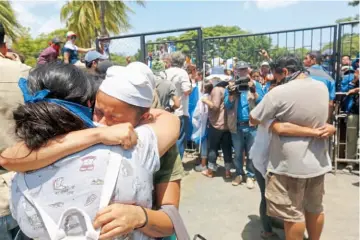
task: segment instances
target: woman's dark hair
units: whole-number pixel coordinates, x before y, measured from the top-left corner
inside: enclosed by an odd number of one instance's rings
[[[282,56],[275,60],[271,63],[271,67],[272,71],[276,73],[281,74],[283,73],[283,68],[286,68],[289,72],[290,73],[294,73],[300,71],[306,71],[301,60],[296,56],[294,55],[288,55],[286,56]]]
[[[206,94],[210,94],[213,89],[213,85],[210,81],[209,83],[205,83],[204,86],[204,93]]]
[[[32,103],[26,103],[20,106],[12,113],[15,121],[15,133],[20,139],[24,141],[28,148],[35,150],[46,144],[48,140],[56,136],[64,134],[69,132],[86,128],[86,126],[82,120],[65,108],[54,103],[43,101]],[[95,99],[93,79],[88,76],[81,69],[69,64],[52,63],[41,65],[33,69],[28,76],[28,88],[31,94],[46,89],[50,91],[47,98],[65,100],[85,106],[87,106],[92,99]]]

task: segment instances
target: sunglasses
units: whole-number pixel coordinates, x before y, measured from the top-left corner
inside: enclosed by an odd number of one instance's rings
[[[76,36],[72,36],[71,38],[72,40],[76,40],[77,37]]]

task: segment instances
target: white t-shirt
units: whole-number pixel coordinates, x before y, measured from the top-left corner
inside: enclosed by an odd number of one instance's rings
[[[137,146],[130,150],[125,150],[118,146],[107,146],[99,144],[77,153],[62,159],[47,167],[34,171],[25,174],[25,179],[30,194],[35,202],[39,204],[48,215],[52,217],[55,222],[59,221],[62,212],[71,207],[75,207],[84,210],[90,217],[93,221],[99,209],[100,199],[107,167],[111,151],[115,151],[123,156],[117,181],[111,202],[117,202],[125,204],[133,204],[147,208],[152,208],[153,174],[160,169],[160,164],[156,136],[152,129],[146,125],[135,128],[139,138]],[[19,175],[15,175],[11,188],[11,212],[22,230],[28,237],[41,240],[49,239],[48,233],[45,229],[41,218],[32,204],[26,199],[18,186],[18,181]],[[76,234],[82,230],[81,226],[77,220],[70,218],[68,226],[68,234]],[[135,231],[130,234],[130,239],[139,240],[147,240],[151,239],[139,231]]]
[[[176,96],[180,97],[181,104],[179,108],[175,110],[175,115],[180,116],[189,116],[189,96],[184,96],[184,92],[191,90],[191,84],[190,79],[186,71],[183,69],[175,67],[173,67],[168,69],[167,68],[166,72],[168,80],[174,83],[176,88]]]

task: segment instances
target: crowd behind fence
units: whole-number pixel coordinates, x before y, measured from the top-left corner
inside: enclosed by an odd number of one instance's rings
[[[359,52],[359,21],[353,21],[339,24],[277,31],[225,36],[203,37],[202,27],[185,28],[144,33],[124,35],[97,39],[97,47],[99,42],[109,42],[108,54],[111,60],[125,65],[125,58],[129,56],[134,60],[141,61],[146,63],[149,57],[155,57],[159,55],[161,51],[169,52],[174,51],[181,51],[201,70],[204,61],[210,63],[216,59],[230,59],[236,56],[239,60],[249,62],[253,67],[258,67],[262,59],[259,53],[260,49],[265,49],[272,58],[289,54],[295,54],[302,58],[310,51],[321,51],[324,57],[324,61],[323,65],[336,81],[338,87],[342,79],[341,70],[341,60],[342,56],[347,55],[354,59]],[[333,159],[344,159],[340,150],[339,152],[340,137],[335,137],[331,144]],[[340,113],[340,109],[338,106],[333,114],[335,120]],[[175,35],[181,33],[187,33],[180,38]],[[189,147],[194,149],[194,145],[190,143]],[[337,124],[338,129],[342,125]],[[190,153],[195,151],[191,148]]]

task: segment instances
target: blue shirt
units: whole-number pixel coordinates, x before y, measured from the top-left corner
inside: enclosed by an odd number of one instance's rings
[[[71,64],[75,64],[78,60],[78,47],[75,45],[70,41],[67,41],[62,50],[63,54],[65,53],[69,53],[69,63]]]
[[[247,98],[247,92],[243,92],[245,93],[241,93],[239,98],[238,99],[237,120],[239,122],[245,122],[249,121],[249,115],[250,113],[249,106]],[[258,94],[258,99],[257,97],[256,104],[257,104],[262,100],[263,96],[264,96],[263,91],[261,84],[255,81],[253,81],[255,84],[256,93]],[[234,107],[234,102],[229,101],[229,94],[230,96],[228,89],[225,89],[225,91],[224,104],[226,109],[230,109]]]
[[[352,73],[351,73],[344,76],[341,83],[341,92],[345,92],[346,93],[350,90],[355,88],[356,87],[352,84],[351,84],[354,78],[354,74]],[[346,96],[342,104],[342,110],[348,113],[352,109],[354,102],[354,96],[348,95],[350,96]]]
[[[335,82],[333,78],[324,70],[322,66],[318,65],[314,65],[307,69],[310,73],[310,77],[314,79],[315,80],[322,82],[327,86],[329,94],[329,97],[331,101],[335,99],[335,93],[336,89],[335,88]]]

